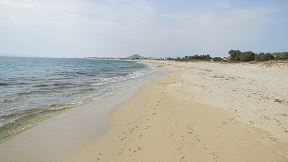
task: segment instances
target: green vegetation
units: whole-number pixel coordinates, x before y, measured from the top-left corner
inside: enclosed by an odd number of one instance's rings
[[[230,58],[230,62],[244,62],[257,61],[261,61],[278,60],[287,60],[288,58],[288,52],[281,52],[270,54],[272,53],[262,53],[264,52],[257,54],[255,53],[250,51],[244,52],[242,52],[238,50],[230,50],[229,52]]]
[[[253,52],[252,51],[242,52],[238,50],[231,50],[228,52],[230,56],[230,62],[241,61],[241,62],[245,62],[254,61],[255,59],[256,54]]]
[[[274,53],[275,60],[288,60],[288,52],[277,52],[279,53]]]
[[[175,58],[170,58],[169,56],[168,60],[183,61],[210,61],[212,60],[217,62],[222,61],[226,61],[222,59],[224,58],[219,57],[215,57],[213,58],[208,54],[204,55],[199,55],[187,56],[180,58],[181,57]]]
[[[206,55],[200,55],[186,56],[182,58],[179,58],[179,57],[175,60],[178,61],[184,61],[199,60],[210,61],[211,59],[210,55],[208,54]]]
[[[222,61],[226,61],[222,59],[224,58],[219,57],[215,57],[214,56],[213,61],[217,62]]]
[[[263,54],[265,53],[260,53],[255,56],[255,61],[265,61],[274,60],[274,56],[269,53]]]
[[[170,58],[169,56],[168,60],[183,61],[210,61],[212,60],[217,62],[221,61],[238,62],[246,62],[255,61],[259,62],[273,60],[288,60],[288,52],[269,53],[264,53],[262,52],[258,54],[251,51],[242,52],[238,50],[234,50],[232,49],[228,52],[230,56],[229,58],[224,57],[226,58],[216,57],[212,58],[209,54],[203,55],[199,55],[187,56],[180,58],[181,57],[175,58]]]
[[[168,60],[171,59],[169,60],[184,61],[194,61],[192,60],[197,61],[201,61],[199,60],[204,61],[210,61],[212,59],[210,55],[208,54],[206,55],[200,55],[186,56],[181,58],[179,57],[175,59],[170,58],[168,58]]]

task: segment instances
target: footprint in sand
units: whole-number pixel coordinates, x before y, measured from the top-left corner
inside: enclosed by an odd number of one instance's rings
[[[148,126],[144,129],[146,129],[150,128],[150,126]]]
[[[134,150],[135,153],[142,150],[141,146],[140,148],[139,146],[138,148]]]

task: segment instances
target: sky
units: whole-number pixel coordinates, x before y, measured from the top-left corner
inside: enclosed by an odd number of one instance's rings
[[[51,57],[124,57],[137,54],[147,57],[178,57],[196,55],[209,54],[214,57],[228,55],[229,49],[236,49],[241,51],[266,52],[279,52],[288,51],[288,0],[200,0],[156,0],[0,0],[0,53],[22,56]]]

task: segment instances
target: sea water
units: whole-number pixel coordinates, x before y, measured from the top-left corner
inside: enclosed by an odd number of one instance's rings
[[[110,95],[120,93],[134,86],[139,84],[140,80],[144,85],[143,81],[158,77],[163,74],[158,70],[148,65],[133,61],[113,60],[105,60],[66,58],[31,58],[9,57],[0,57],[0,141],[1,141],[26,129],[28,125],[32,125],[44,119],[52,116],[62,111],[88,102],[92,100],[97,100]]]

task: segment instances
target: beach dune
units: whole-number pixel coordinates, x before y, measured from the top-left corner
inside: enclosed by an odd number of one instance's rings
[[[169,73],[166,76],[142,87],[132,99],[118,106],[111,115],[109,130],[102,136],[96,139],[83,148],[66,157],[60,161],[161,161],[284,161],[288,161],[288,111],[287,84],[288,68],[287,64],[276,63],[272,65],[256,64],[225,64],[201,62],[186,63],[167,61],[148,61]]]

